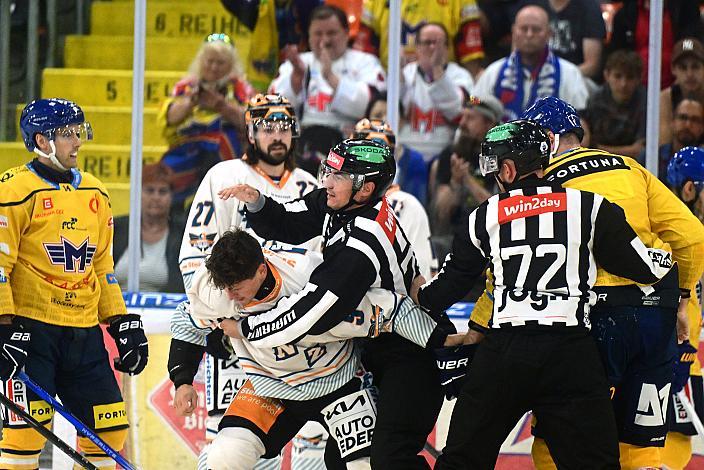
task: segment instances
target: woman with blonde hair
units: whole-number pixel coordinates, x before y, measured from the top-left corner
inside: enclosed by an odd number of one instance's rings
[[[243,153],[242,144],[245,130],[243,106],[254,93],[254,89],[245,79],[235,46],[229,36],[222,34],[210,34],[197,53],[189,69],[188,75],[176,84],[171,96],[162,105],[158,119],[170,148],[162,158],[162,162],[173,170],[174,204],[182,206],[189,201],[207,170],[220,161],[237,158]]]

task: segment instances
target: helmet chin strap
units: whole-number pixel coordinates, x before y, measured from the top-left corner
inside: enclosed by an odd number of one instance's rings
[[[38,147],[35,146],[34,151],[38,155],[43,157],[49,159],[55,167],[56,167],[61,171],[70,171],[62,165],[59,161],[56,156],[56,149],[53,138],[52,140],[49,140],[49,144],[52,150],[50,154],[43,153]]]

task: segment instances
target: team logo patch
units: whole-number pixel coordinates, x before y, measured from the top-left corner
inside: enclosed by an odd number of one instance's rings
[[[203,252],[204,252],[213,245],[216,234],[204,234],[206,233],[197,234],[189,233],[189,237],[191,246]]]
[[[500,200],[498,204],[498,221],[500,225],[516,219],[526,218],[544,213],[566,211],[566,193],[551,193],[549,194],[540,194],[533,196],[523,196],[519,195]]]
[[[326,162],[327,165],[337,170],[341,169],[344,163],[345,159],[337,154],[331,151],[328,155]]]
[[[53,204],[52,198],[43,198],[42,201],[43,208],[46,210],[49,210],[53,208],[54,207]]]
[[[0,267],[0,283],[5,283],[7,282],[7,278],[5,274],[5,271],[3,267]]]
[[[91,265],[96,249],[96,245],[90,245],[87,238],[77,246],[67,239],[62,236],[60,243],[42,243],[52,265],[62,265],[65,272],[84,273],[87,266]]]
[[[94,213],[98,213],[99,203],[98,199],[96,195],[95,195],[90,199],[89,204],[89,209]]]
[[[118,282],[114,273],[107,273],[106,276],[106,280],[107,284],[117,284]]]
[[[9,226],[8,218],[5,216],[0,215],[0,228],[8,228]]]

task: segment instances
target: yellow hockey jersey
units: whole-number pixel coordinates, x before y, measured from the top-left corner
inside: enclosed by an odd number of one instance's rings
[[[94,176],[74,170],[72,183],[55,183],[39,176],[31,163],[11,169],[0,175],[0,314],[13,314],[60,326],[89,327],[112,316],[126,314],[126,308],[119,286],[113,272],[112,245],[113,221],[109,198],[104,185]]]
[[[596,193],[617,204],[624,210],[627,220],[644,244],[650,247],[671,249],[674,261],[678,261],[679,286],[695,286],[704,268],[704,227],[684,204],[678,199],[653,175],[632,158],[610,154],[604,151],[580,147],[554,156],[545,172],[547,181],[569,187]],[[492,315],[491,301],[487,302],[493,290],[493,279],[487,276],[487,288],[472,312],[471,321],[486,327]],[[634,284],[631,280],[616,276],[598,268],[596,286],[619,286]]]

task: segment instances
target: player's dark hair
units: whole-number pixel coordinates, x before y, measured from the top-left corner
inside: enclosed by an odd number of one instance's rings
[[[325,20],[331,17],[336,17],[339,21],[341,25],[345,30],[349,31],[349,24],[347,16],[345,12],[341,9],[335,6],[324,4],[318,6],[312,10],[310,18],[309,25],[315,20]]]
[[[243,231],[239,229],[225,232],[213,247],[210,255],[206,260],[205,264],[210,276],[211,281],[215,287],[222,290],[236,283],[252,278],[261,264],[266,262],[259,242],[254,237]]]

